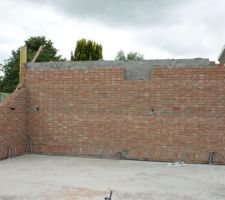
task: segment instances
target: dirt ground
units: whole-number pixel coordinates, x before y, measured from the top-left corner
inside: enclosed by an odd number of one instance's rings
[[[104,200],[109,194],[111,190],[113,191],[112,200],[192,200],[225,200],[225,166],[191,164],[178,165],[174,165],[164,162],[152,162],[136,161],[114,160],[68,157],[60,156],[32,155],[28,154],[5,160],[0,161],[0,200],[31,200],[35,199],[46,200]]]

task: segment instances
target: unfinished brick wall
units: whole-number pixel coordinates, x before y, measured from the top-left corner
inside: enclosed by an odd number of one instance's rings
[[[151,80],[124,80],[124,68],[107,68],[51,69],[26,69],[26,75],[28,120],[27,125],[27,132],[31,138],[32,152],[44,153],[105,157],[120,155],[129,159],[167,161],[182,160],[188,162],[207,162],[209,152],[218,152],[216,160],[225,163],[225,66],[220,66],[206,67],[155,67],[151,73]]]
[[[13,156],[18,155],[24,153],[27,149],[25,131],[26,133],[26,124],[25,101],[25,88],[21,85],[19,85],[14,93],[7,97],[7,99],[0,103],[0,160],[8,157],[9,156]]]

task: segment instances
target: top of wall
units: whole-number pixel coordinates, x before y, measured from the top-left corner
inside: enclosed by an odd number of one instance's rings
[[[2,102],[6,97],[10,95],[10,93],[1,93],[0,91],[0,102]]]
[[[111,67],[109,68],[115,67],[124,68],[125,70],[125,79],[135,80],[136,79],[149,80],[151,75],[151,69],[153,66],[162,67],[172,66],[177,67],[202,67],[206,66],[206,67],[212,64],[209,60],[210,59],[200,58],[197,58],[193,59],[157,59],[153,60],[135,61],[103,61],[105,60],[97,61],[88,61],[66,62],[50,62],[32,63],[28,63],[26,64],[26,68],[31,70],[35,70],[58,69],[74,69],[79,68],[102,67],[106,67],[104,68]]]

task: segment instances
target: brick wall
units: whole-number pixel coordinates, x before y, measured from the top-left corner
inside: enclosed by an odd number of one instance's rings
[[[225,163],[225,66],[191,67],[154,67],[151,73],[151,80],[124,80],[124,68],[102,68],[56,69],[44,68],[42,69],[26,69],[27,105],[27,132],[31,138],[32,152],[82,156],[113,157],[121,156],[132,159],[169,161],[182,160],[188,162],[207,162],[209,152],[217,152],[216,160]]]
[[[11,94],[7,99],[0,103],[0,160],[5,158],[9,156],[13,156],[21,154],[25,152],[26,152],[26,138],[25,134],[26,130],[26,125],[25,102],[25,88],[21,85],[19,85],[14,93]]]

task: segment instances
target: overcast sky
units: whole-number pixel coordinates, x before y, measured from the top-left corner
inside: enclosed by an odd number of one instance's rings
[[[103,45],[103,55],[106,60],[115,58],[117,52],[121,49],[126,52],[131,51],[136,51],[144,54],[145,59],[178,58],[187,58],[204,57],[216,60],[225,42],[225,0],[124,0],[0,0],[0,58],[0,64],[10,57],[11,50],[15,49],[24,44],[24,40],[28,39],[31,36],[44,36],[53,41],[55,47],[59,50],[59,54],[69,59],[70,53],[75,47],[76,41],[82,38],[94,40]]]

